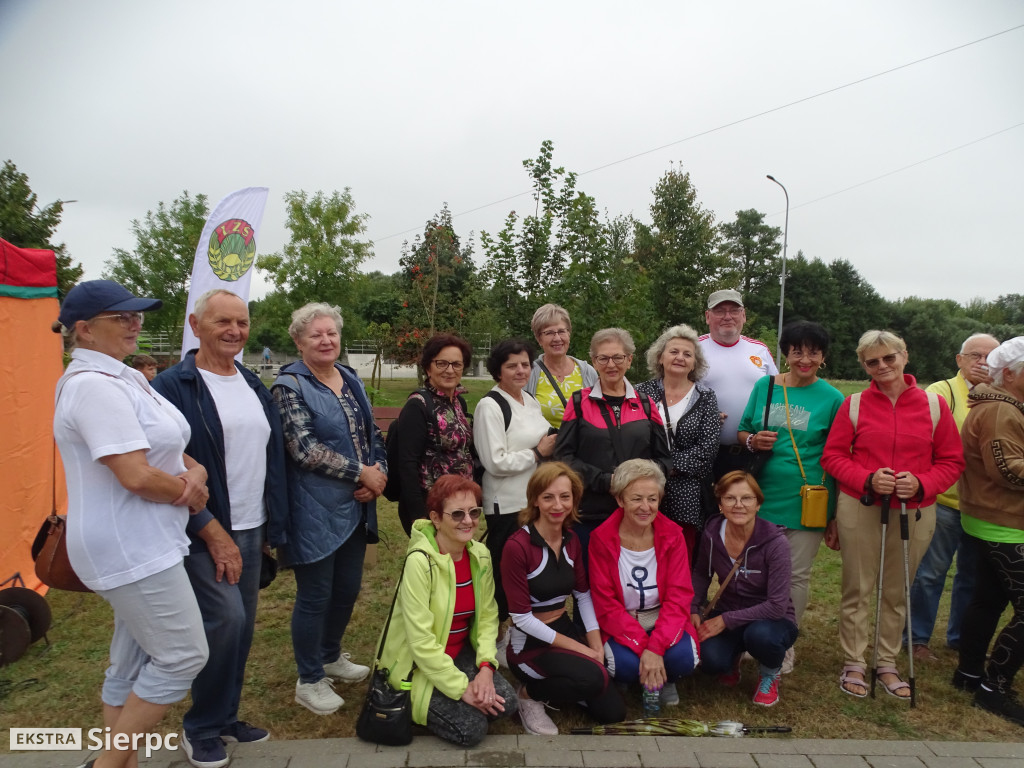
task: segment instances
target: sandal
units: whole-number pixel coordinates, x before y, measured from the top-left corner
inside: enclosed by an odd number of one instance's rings
[[[898,671],[895,667],[889,666],[887,667],[878,667],[876,670],[877,679],[882,685],[888,694],[902,700],[909,700],[911,696],[910,685],[900,678]],[[894,675],[895,679],[891,684],[886,682],[882,679],[882,675],[890,674]],[[905,691],[905,695],[897,692],[898,691]]]
[[[866,672],[865,667],[858,665],[847,665],[843,667],[839,680],[839,689],[848,695],[858,698],[863,698],[867,697],[868,691],[868,686],[865,678]],[[849,685],[853,685],[861,688],[863,692],[858,692],[847,687]],[[859,674],[859,678],[850,676],[854,673]]]

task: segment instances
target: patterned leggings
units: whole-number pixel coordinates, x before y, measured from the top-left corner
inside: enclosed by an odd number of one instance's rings
[[[977,569],[974,592],[963,621],[961,636],[960,670],[972,676],[981,675],[988,643],[993,634],[1007,602],[1012,605],[1013,615],[996,639],[992,647],[988,665],[984,670],[984,682],[994,689],[1006,693],[1012,686],[1014,676],[1024,663],[1024,544],[994,543],[966,535],[966,545],[973,547],[976,555]]]
[[[489,720],[498,718],[491,718],[464,701],[450,698],[434,688],[428,707],[427,728],[438,737],[463,747],[475,746],[486,736]],[[496,694],[504,699],[504,713],[497,717],[510,717],[518,711],[518,698],[512,686],[496,671],[493,678]],[[467,642],[454,661],[457,668],[473,680],[478,671],[475,665],[475,649]]]

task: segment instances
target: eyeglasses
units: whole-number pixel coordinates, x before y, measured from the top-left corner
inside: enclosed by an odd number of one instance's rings
[[[730,495],[721,497],[721,503],[722,507],[735,507],[737,506],[750,507],[755,505],[757,501],[756,497],[752,495],[746,495],[739,497]]]
[[[711,314],[717,317],[734,316],[738,316],[744,313],[744,307],[727,308],[722,307],[716,307],[709,310]]]
[[[798,350],[794,348],[786,355],[787,359],[791,359],[795,361],[806,359],[813,361],[817,360],[824,356],[820,350],[809,351],[803,350]]]
[[[594,361],[601,366],[606,366],[611,363],[617,366],[624,363],[628,356],[623,354],[609,356],[607,355],[599,355],[594,358]]]
[[[448,514],[454,522],[461,523],[468,514],[472,521],[478,520],[483,512],[482,507],[474,507],[468,510],[457,509],[449,512],[444,512],[441,514]]]
[[[961,353],[961,357],[967,358],[973,361],[979,361],[977,360],[987,359],[988,355],[985,353],[970,352],[972,353]]]
[[[876,369],[883,361],[886,366],[893,366],[899,357],[899,353],[891,353],[879,358],[874,358],[866,360],[864,362],[865,367],[869,369]]]
[[[542,331],[540,335],[547,339],[551,339],[555,337],[567,337],[571,334],[568,329],[562,328],[563,329],[548,330]]]
[[[463,370],[465,364],[461,361],[451,361],[439,359],[432,360],[432,362],[439,371],[444,371],[451,367],[453,371],[457,372]]]
[[[144,319],[144,312],[120,312],[98,315],[93,320],[106,319],[116,319],[122,327],[129,328],[133,327],[136,323],[142,326]]]

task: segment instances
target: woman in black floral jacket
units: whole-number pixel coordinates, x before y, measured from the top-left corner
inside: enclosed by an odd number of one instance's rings
[[[699,533],[703,526],[707,509],[713,509],[712,482],[712,465],[718,449],[721,424],[716,396],[713,390],[698,382],[709,369],[698,342],[698,335],[690,326],[682,324],[667,328],[647,351],[648,368],[656,378],[636,385],[636,390],[651,397],[658,406],[668,435],[672,466],[661,510],[667,517],[681,526],[692,558]]]

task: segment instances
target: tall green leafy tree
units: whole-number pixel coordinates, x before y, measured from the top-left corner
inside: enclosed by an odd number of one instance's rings
[[[770,314],[773,308],[777,308],[778,282],[781,261],[780,257],[782,229],[764,224],[765,215],[755,209],[737,211],[734,221],[722,223],[719,228],[720,239],[719,252],[727,263],[728,282],[743,294],[748,313],[752,311],[760,315]]]
[[[134,250],[114,249],[113,257],[105,262],[104,277],[118,282],[137,294],[162,299],[163,308],[146,317],[146,332],[165,332],[173,343],[178,343],[183,325],[196,248],[209,213],[207,198],[203,193],[192,197],[187,190],[169,205],[159,202],[155,211],[147,211],[144,220],[132,220],[131,230],[136,241]]]
[[[635,237],[636,256],[639,264],[650,275],[652,288],[650,301],[665,325],[686,322],[697,328],[703,327],[703,312],[707,295],[713,290],[722,286],[728,263],[718,249],[719,232],[713,213],[703,208],[698,200],[697,191],[688,173],[673,165],[661,178],[653,189],[654,200],[650,207],[652,225],[638,224]]]
[[[81,278],[84,270],[80,263],[74,263],[64,243],[53,243],[53,236],[61,221],[64,201],[59,200],[44,206],[39,206],[37,195],[31,189],[28,176],[20,172],[12,161],[6,160],[0,170],[0,237],[18,247],[54,250],[57,266],[58,293],[62,298]]]
[[[329,196],[320,190],[310,197],[303,189],[286,193],[284,197],[287,213],[286,225],[290,232],[290,239],[280,252],[257,257],[257,268],[267,272],[276,289],[282,292],[295,307],[314,301],[325,302],[345,308],[351,303],[360,265],[372,255],[372,243],[361,238],[365,233],[368,214],[355,214],[355,202],[349,187],[340,192],[334,191]]]

